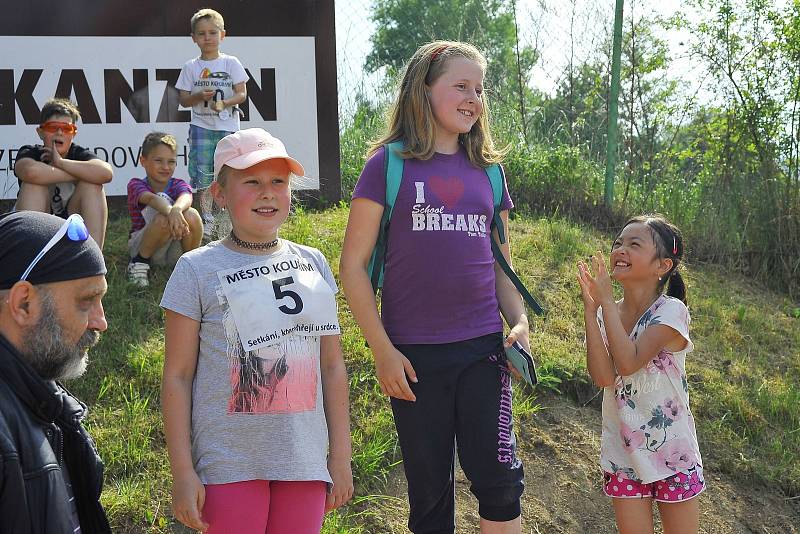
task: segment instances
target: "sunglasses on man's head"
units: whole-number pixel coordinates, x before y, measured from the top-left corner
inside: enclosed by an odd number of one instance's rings
[[[36,256],[32,260],[20,278],[20,281],[25,281],[38,262],[66,235],[69,240],[75,242],[81,242],[86,240],[89,236],[88,230],[82,218],[79,214],[73,214],[66,219],[59,229]]]
[[[48,121],[40,125],[40,128],[46,132],[52,134],[58,133],[60,129],[60,131],[65,134],[75,134],[77,131],[77,126],[73,123],[58,121]]]

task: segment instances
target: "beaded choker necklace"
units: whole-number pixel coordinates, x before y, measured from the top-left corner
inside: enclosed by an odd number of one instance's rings
[[[271,241],[262,243],[254,242],[250,242],[244,241],[238,238],[231,229],[230,237],[235,244],[243,248],[254,250],[266,250],[277,246],[278,242],[277,238]]]

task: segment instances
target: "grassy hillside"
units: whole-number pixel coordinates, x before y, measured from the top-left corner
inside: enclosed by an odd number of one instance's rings
[[[696,348],[687,365],[699,436],[707,470],[724,470],[745,480],[760,479],[776,484],[791,496],[800,491],[800,311],[786,298],[710,266],[691,265],[688,269],[689,301],[693,319],[692,330]],[[160,418],[158,392],[163,356],[163,316],[158,305],[169,271],[155,269],[150,288],[138,289],[125,280],[127,220],[120,214],[110,226],[106,248],[109,290],[104,302],[110,328],[92,354],[88,374],[68,386],[91,406],[90,428],[108,468],[103,501],[118,532],[169,531],[174,526],[169,507],[170,476]],[[582,312],[575,274],[575,262],[597,248],[609,249],[610,238],[566,221],[518,217],[511,223],[512,245],[517,270],[551,310],[547,318],[534,320],[531,344],[541,363],[542,386],[567,393],[586,381],[583,347]],[[386,472],[400,460],[388,402],[380,395],[369,353],[339,294],[343,343],[350,379],[356,497],[353,505],[327,518],[325,532],[358,532],[362,515],[373,513],[369,501],[381,498]],[[291,217],[282,236],[322,249],[338,276],[338,259],[348,212],[344,206],[317,213],[299,212]],[[516,391],[515,413],[536,413],[536,397]]]

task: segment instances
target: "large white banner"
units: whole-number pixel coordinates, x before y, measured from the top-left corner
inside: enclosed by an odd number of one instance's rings
[[[142,140],[151,130],[173,133],[178,141],[178,166],[174,175],[187,180],[189,109],[179,108],[173,85],[183,64],[200,53],[188,35],[183,37],[52,37],[0,36],[3,60],[0,64],[0,199],[16,198],[18,187],[13,165],[17,150],[24,145],[41,143],[35,131],[39,118],[37,110],[57,92],[70,91],[70,98],[79,105],[83,117],[74,142],[93,151],[113,166],[114,178],[106,187],[107,195],[125,195],[127,182],[133,177],[144,177],[138,158]],[[319,162],[314,37],[228,37],[222,42],[221,51],[238,57],[249,74],[247,110],[249,117],[241,123],[241,128],[262,127],[283,141],[289,153],[303,164],[309,179],[306,187],[319,189]]]

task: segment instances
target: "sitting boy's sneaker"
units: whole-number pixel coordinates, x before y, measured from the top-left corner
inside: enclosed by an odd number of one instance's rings
[[[135,285],[141,287],[146,287],[149,285],[148,274],[150,269],[150,265],[140,262],[130,262],[127,268],[128,280]]]

